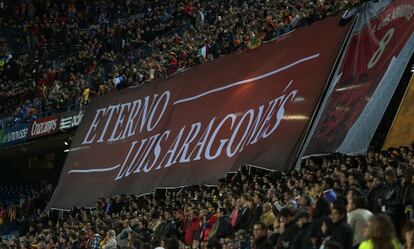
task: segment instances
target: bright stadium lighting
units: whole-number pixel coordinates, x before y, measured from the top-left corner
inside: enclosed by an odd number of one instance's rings
[[[69,145],[67,141],[64,141],[64,143],[67,147]]]

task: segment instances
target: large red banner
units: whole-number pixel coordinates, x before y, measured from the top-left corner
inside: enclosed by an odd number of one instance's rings
[[[333,152],[339,152],[349,154],[359,154],[365,152],[385,111],[413,51],[413,40],[414,24],[413,20],[414,10],[414,0],[398,0],[396,1],[388,1],[368,2],[363,8],[355,24],[341,64],[336,73],[335,77],[336,85],[328,98],[314,132],[306,151],[305,155],[322,154]]]
[[[197,66],[168,80],[153,82],[143,87],[121,90],[99,98],[91,103],[75,136],[58,185],[48,208],[68,209],[72,206],[93,206],[95,198],[121,194],[141,194],[151,192],[158,187],[174,187],[198,183],[207,184],[215,183],[219,178],[245,164],[251,164],[275,170],[286,170],[292,166],[316,105],[326,84],[330,72],[348,30],[348,26],[338,26],[339,16],[318,22],[309,27],[302,28],[274,42],[264,45],[256,50],[223,57],[212,63]]]

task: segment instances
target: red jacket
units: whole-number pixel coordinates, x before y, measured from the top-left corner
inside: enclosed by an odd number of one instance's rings
[[[194,233],[198,231],[200,228],[200,221],[199,217],[196,217],[192,219],[191,224],[190,222],[186,230],[185,238],[185,242],[187,245],[191,245],[194,239]]]
[[[214,214],[208,219],[206,224],[204,224],[203,230],[201,236],[201,240],[203,241],[207,241],[210,233],[214,224],[218,219],[218,215],[216,214]]]

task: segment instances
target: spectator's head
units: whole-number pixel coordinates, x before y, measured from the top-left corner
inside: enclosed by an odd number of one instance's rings
[[[350,188],[347,192],[346,198],[349,199],[355,196],[360,196],[362,195],[360,190],[356,188]]]
[[[128,228],[130,225],[129,220],[124,220],[123,223],[123,228]]]
[[[370,187],[372,188],[376,188],[381,185],[383,179],[380,175],[379,173],[375,173],[373,176],[372,181],[372,183]]]
[[[393,168],[389,168],[385,171],[384,176],[385,174],[385,178],[388,184],[394,183],[397,179],[397,176],[395,170]]]
[[[373,244],[374,244],[374,248],[393,248],[392,241],[395,237],[395,233],[394,226],[391,220],[387,215],[383,214],[378,214],[380,215],[376,215],[369,220],[368,221],[364,232],[364,236],[366,240],[372,240]]]
[[[331,219],[333,223],[337,223],[344,219],[346,216],[346,208],[343,202],[341,201],[336,201],[332,203],[331,208]]]
[[[166,244],[166,249],[179,249],[179,243],[177,239],[173,238],[171,239],[169,239]]]
[[[267,236],[267,228],[265,224],[261,222],[257,222],[259,223],[255,223],[253,227],[253,235],[255,240],[258,240],[262,238]]]
[[[148,225],[146,220],[140,220],[138,223],[139,230],[140,228],[141,230],[146,228],[147,226]]]
[[[250,196],[247,194],[243,194],[241,197],[242,202],[242,206],[245,207],[246,207],[250,206],[251,200]]]
[[[306,224],[310,222],[311,218],[311,213],[306,210],[303,209],[299,211],[296,216],[297,224],[300,226],[298,227],[302,227]]]
[[[116,234],[114,230],[112,229],[110,229],[107,233],[107,237],[110,238],[115,238]]]
[[[293,221],[294,217],[294,211],[290,208],[283,208],[278,215],[281,222],[282,223],[286,225]]]
[[[212,240],[208,241],[207,245],[207,249],[222,249],[222,246],[220,242],[216,240]],[[165,248],[168,249],[170,248]]]
[[[364,197],[360,197],[354,196],[352,197],[347,199],[347,211],[348,213],[356,209],[366,208],[365,207],[365,199]]]
[[[404,163],[398,163],[398,164],[397,168],[396,173],[398,177],[402,177],[405,173],[408,168],[408,165]]]
[[[305,195],[301,195],[299,199],[298,204],[303,207],[307,207],[311,206],[312,202],[311,198],[309,197],[311,196]]]
[[[402,235],[404,240],[407,247],[405,248],[412,248],[413,245],[414,247],[414,221],[407,221],[404,225],[402,229]]]
[[[221,208],[217,209],[217,215],[219,218],[225,216],[226,214],[226,209],[224,208]]]
[[[218,208],[218,206],[216,202],[214,202],[210,204],[209,203],[208,210],[210,213],[216,212],[216,211]]]
[[[263,213],[266,213],[272,210],[272,207],[270,203],[268,202],[266,202],[263,206]]]

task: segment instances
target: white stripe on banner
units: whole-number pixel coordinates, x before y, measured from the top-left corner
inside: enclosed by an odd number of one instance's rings
[[[71,170],[67,173],[69,174],[74,173],[93,173],[106,172],[114,170],[120,167],[120,164],[119,164],[117,165],[116,165],[112,167],[107,168],[93,169],[77,170]]]
[[[205,96],[214,93],[218,92],[237,86],[249,83],[258,80],[269,77],[275,74],[279,73],[304,62],[309,61],[316,58],[320,56],[320,52],[316,54],[303,58],[292,63],[264,74],[248,79],[232,83],[228,83],[227,85],[213,89],[210,90],[200,94],[194,96],[175,101],[172,105],[176,105],[182,103],[191,101]]]

